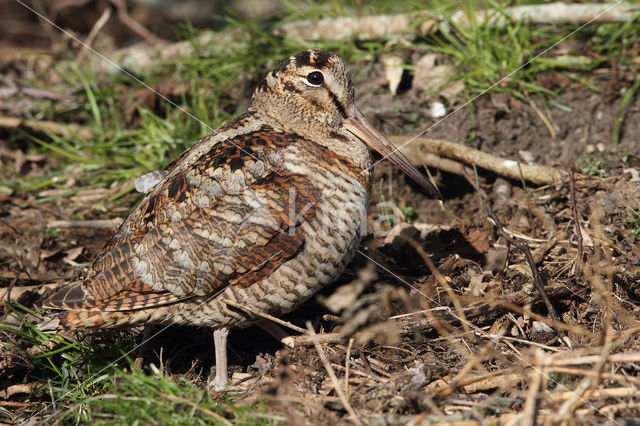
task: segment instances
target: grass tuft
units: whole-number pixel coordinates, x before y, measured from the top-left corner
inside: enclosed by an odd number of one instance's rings
[[[92,414],[83,420],[96,424],[154,424],[197,425],[222,424],[265,425],[279,424],[274,415],[268,416],[263,404],[254,405],[237,401],[233,401],[226,397],[221,402],[211,399],[206,390],[202,390],[182,376],[170,377],[163,375],[155,365],[150,364],[148,375],[138,368],[130,372],[121,371],[110,379],[110,392],[87,399],[87,411]]]

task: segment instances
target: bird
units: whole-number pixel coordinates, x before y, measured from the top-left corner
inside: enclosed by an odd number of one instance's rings
[[[52,295],[42,306],[55,311],[38,327],[55,332],[67,332],[77,329],[125,328],[146,325],[190,325],[214,329],[215,369],[214,387],[223,388],[228,385],[226,345],[230,328],[244,328],[260,320],[259,312],[277,316],[294,310],[324,286],[335,280],[354,256],[366,232],[366,220],[372,182],[372,159],[369,147],[389,159],[435,198],[443,199],[437,188],[404,157],[388,140],[369,123],[354,102],[354,88],[347,67],[335,53],[310,48],[287,58],[259,81],[245,112],[205,136],[164,168],[136,180],[136,188],[146,194],[96,256],[82,279],[68,284]]]

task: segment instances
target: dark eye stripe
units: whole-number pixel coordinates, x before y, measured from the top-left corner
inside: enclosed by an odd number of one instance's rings
[[[336,108],[343,117],[343,118],[347,118],[346,109],[340,102],[336,95],[324,84],[323,85],[329,93],[330,97]]]

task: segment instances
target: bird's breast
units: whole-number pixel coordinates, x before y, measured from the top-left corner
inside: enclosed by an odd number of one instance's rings
[[[366,219],[369,200],[370,175],[367,170],[355,165],[347,159],[336,155],[321,145],[297,143],[290,145],[281,151],[280,171],[305,177],[312,185],[316,196],[308,197],[304,194],[299,194],[289,188],[289,193],[280,195],[287,198],[288,216],[302,218],[312,209],[314,214],[300,224],[303,229],[304,241],[300,251],[262,279],[244,287],[232,285],[207,302],[194,323],[217,327],[230,325],[245,326],[260,318],[229,305],[224,300],[239,304],[249,306],[253,309],[274,315],[285,313],[295,309],[323,287],[336,279],[353,257],[366,231]]]

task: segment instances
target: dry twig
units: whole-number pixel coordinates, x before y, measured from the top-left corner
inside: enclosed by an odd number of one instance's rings
[[[505,232],[502,224],[486,201],[487,196],[473,179],[469,176],[465,176],[468,181],[476,190],[481,198],[486,214],[493,223],[495,232],[498,237],[503,237],[509,244],[514,246],[524,255],[531,270],[534,283],[547,308],[549,314],[554,323],[562,323],[559,317],[545,290],[547,283],[545,276],[539,271],[530,249],[526,243],[521,243],[517,241]],[[556,328],[556,331],[564,343],[570,346],[570,342],[565,337],[564,328]],[[542,319],[545,323],[549,320]]]
[[[572,166],[569,175],[569,179],[570,197],[572,206],[573,216],[577,240],[577,246],[578,244],[577,253],[576,264],[574,273],[574,277],[577,278],[580,276],[582,260],[583,258],[583,238],[581,230],[575,191],[574,170]]]
[[[634,386],[635,387],[613,388],[607,388],[594,390],[590,395],[590,399],[613,398],[620,398],[637,396],[638,392],[638,388]],[[544,396],[546,399],[555,400],[567,400],[575,397],[575,391],[566,391],[568,392],[550,393]]]
[[[487,213],[493,222],[496,230],[496,234],[503,237],[511,244],[524,254],[533,276],[534,283],[544,302],[552,319],[557,322],[561,322],[560,318],[546,293],[545,288],[547,284],[546,278],[539,271],[528,246],[524,243],[519,243],[504,232],[501,223],[493,211],[488,207],[490,206],[486,205]],[[562,329],[558,329],[559,335],[564,338],[564,333]]]
[[[518,180],[522,178],[535,184],[554,184],[562,182],[566,172],[551,167],[538,165],[522,164],[515,161],[502,158],[456,143],[440,139],[414,138],[407,136],[391,136],[389,138],[405,156],[413,161],[417,165],[427,165],[427,160],[433,164],[434,159],[433,155],[450,159],[479,167],[493,172],[499,175]],[[457,174],[463,174],[464,170],[459,170]],[[454,168],[450,163],[449,167]]]
[[[579,404],[586,403],[590,393],[595,389],[600,380],[600,374],[607,360],[609,354],[613,346],[613,341],[610,337],[610,334],[607,334],[608,341],[602,349],[600,358],[593,369],[596,374],[586,376],[576,388],[574,391],[574,396],[565,401],[558,411],[559,418],[568,422]]]
[[[154,34],[147,29],[141,24],[130,16],[127,10],[127,6],[124,0],[110,0],[116,6],[117,10],[118,18],[121,22],[135,33],[141,37],[146,41],[151,44],[155,44],[160,41]]]
[[[234,302],[228,299],[220,299],[226,304],[238,308],[247,312],[275,322],[288,328],[295,331],[306,334],[307,330],[268,314],[260,311],[248,305],[240,303]]]
[[[541,389],[541,385],[543,381],[543,376],[548,375],[541,368],[544,355],[542,350],[538,349],[535,353],[535,361],[531,373],[531,380],[529,386],[529,392],[524,406],[522,423],[520,423],[522,426],[535,425],[538,411],[539,409],[539,394]]]
[[[587,356],[573,356],[565,358],[555,357],[552,359],[549,365],[553,367],[561,366],[578,365],[597,363],[603,359],[603,355],[591,355]],[[604,357],[604,361],[614,363],[621,363],[625,362],[629,363],[634,362],[640,362],[640,352],[626,352],[615,354],[607,355]]]
[[[324,352],[318,339],[318,336],[313,329],[311,322],[307,322],[307,326],[308,332],[311,338],[314,339],[314,345],[322,363],[331,379],[333,385],[342,403],[354,422],[359,425],[363,424],[349,402],[344,392],[332,367]]]
[[[80,51],[77,57],[77,62],[81,63],[92,45],[95,38],[99,33],[109,19],[111,15],[111,8],[106,6],[100,18],[96,22],[92,28],[89,34],[83,43]]]
[[[315,340],[319,340],[321,344],[333,343],[337,343],[342,341],[346,337],[341,333],[321,333],[323,334],[316,335],[315,339],[310,336],[306,334],[295,336],[290,336],[286,337],[281,340],[283,344],[287,346],[292,348],[302,346],[309,346],[313,345]]]
[[[348,344],[346,353],[345,364],[345,393],[348,399],[350,391],[349,386],[349,367],[350,363],[349,362],[351,354],[351,349],[354,342],[354,338],[350,338]]]
[[[40,274],[33,272],[18,272],[18,273],[11,271],[0,271],[0,279],[10,279],[25,280],[34,281],[34,286],[40,286],[42,282],[49,282],[59,280],[64,280],[69,278],[69,276],[53,274]]]

